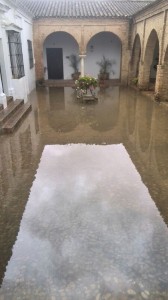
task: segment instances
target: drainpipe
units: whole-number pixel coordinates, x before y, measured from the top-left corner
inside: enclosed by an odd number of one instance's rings
[[[86,55],[82,54],[78,56],[80,57],[81,70],[81,75],[83,78],[84,74],[84,57],[85,59]]]

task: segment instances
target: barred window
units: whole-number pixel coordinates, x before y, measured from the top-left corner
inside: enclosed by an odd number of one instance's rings
[[[12,30],[10,31],[8,31],[8,38],[10,57],[12,74],[14,79],[18,79],[24,76],[25,75],[24,71],[23,56],[22,51],[22,47],[20,33]]]
[[[28,46],[29,60],[30,69],[33,68],[34,63],[33,62],[33,52],[32,45],[32,41],[28,40],[27,39]]]

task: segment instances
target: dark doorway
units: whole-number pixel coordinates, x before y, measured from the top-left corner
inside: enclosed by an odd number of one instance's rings
[[[48,79],[63,79],[63,53],[62,48],[48,48],[46,49],[47,57],[48,75]]]

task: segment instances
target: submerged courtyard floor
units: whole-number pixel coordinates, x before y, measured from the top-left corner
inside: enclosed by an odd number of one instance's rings
[[[31,95],[33,110],[13,135],[0,137],[0,300],[109,300],[148,299],[155,300],[168,299],[168,132],[168,113],[160,104],[153,102],[136,91],[117,87],[111,87],[98,92],[99,99],[97,103],[86,104],[76,100],[74,90],[70,88],[41,88]]]

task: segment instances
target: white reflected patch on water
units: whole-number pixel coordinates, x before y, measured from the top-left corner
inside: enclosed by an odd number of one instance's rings
[[[73,144],[66,145],[45,146],[21,224],[17,240],[13,249],[13,254],[7,268],[0,295],[4,295],[9,299],[24,299],[23,295],[26,295],[27,299],[64,299],[73,300],[102,299],[107,293],[112,296],[125,295],[135,292],[134,299],[138,299],[146,291],[146,298],[150,295],[150,299],[157,299],[158,295],[162,295],[163,299],[167,299],[168,293],[168,231],[148,191],[123,145],[95,145]]]

